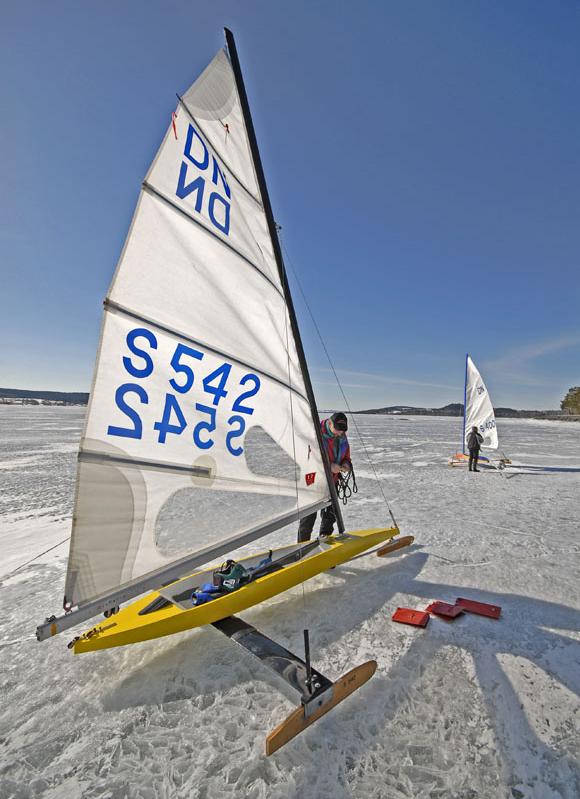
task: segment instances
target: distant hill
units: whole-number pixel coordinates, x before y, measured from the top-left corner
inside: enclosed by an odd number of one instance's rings
[[[82,392],[68,392],[29,390],[5,388],[0,388],[0,404],[37,404],[60,405],[87,405],[89,394]]]
[[[359,411],[360,413],[373,414],[398,415],[402,414],[419,415],[434,415],[457,416],[463,415],[463,405],[457,403],[453,403],[440,408],[427,408],[399,405]]]
[[[459,403],[452,403],[439,408],[425,408],[399,405],[358,411],[358,413],[370,414],[393,415],[398,415],[402,414],[428,416],[447,416],[462,417],[464,411],[463,404]],[[494,409],[496,418],[565,418],[561,411],[555,410],[519,410],[507,407],[495,407]]]

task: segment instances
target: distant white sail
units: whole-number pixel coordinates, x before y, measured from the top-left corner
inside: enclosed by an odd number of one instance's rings
[[[498,449],[498,439],[494,411],[489,394],[479,372],[475,366],[471,358],[467,355],[466,364],[464,444],[467,449],[467,439],[473,426],[476,426],[483,437],[483,447],[490,449]]]
[[[233,70],[226,52],[220,52],[181,100],[142,188],[131,227],[105,305],[101,339],[84,436],[80,448],[76,503],[65,593],[66,606],[81,605],[157,572],[215,544],[224,552],[332,502],[304,370],[292,332],[283,282],[274,251]]]

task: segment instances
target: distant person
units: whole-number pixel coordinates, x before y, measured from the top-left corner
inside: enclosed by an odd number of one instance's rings
[[[478,431],[477,426],[473,426],[467,438],[467,444],[469,451],[469,471],[480,472],[477,467],[480,448],[484,440],[482,435]]]
[[[340,411],[320,423],[324,449],[328,457],[335,487],[338,482],[340,473],[351,471],[350,448],[346,432],[348,428],[348,423],[346,415]],[[320,536],[330,535],[333,531],[336,518],[332,505],[321,510],[321,517]],[[298,543],[310,540],[316,518],[316,512],[301,519],[298,534]]]

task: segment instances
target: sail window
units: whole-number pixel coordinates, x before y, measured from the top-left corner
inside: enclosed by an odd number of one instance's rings
[[[248,467],[254,474],[292,481],[300,479],[301,471],[300,467],[286,451],[259,425],[255,425],[247,431],[244,444],[246,461]]]
[[[215,541],[249,529],[294,508],[296,503],[296,496],[198,488],[182,488],[167,499],[161,508],[156,520],[155,529],[155,543],[162,555],[173,557],[204,546],[209,542]]]

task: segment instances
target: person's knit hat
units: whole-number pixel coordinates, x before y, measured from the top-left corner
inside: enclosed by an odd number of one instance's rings
[[[346,415],[342,412],[336,412],[330,417],[334,427],[338,430],[343,431],[348,431],[348,421]]]

